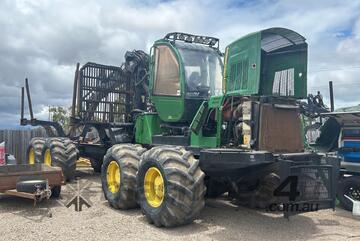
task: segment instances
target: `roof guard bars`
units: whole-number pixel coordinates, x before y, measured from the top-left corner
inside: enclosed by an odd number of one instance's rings
[[[209,46],[210,47],[219,50],[219,39],[214,37],[204,36],[190,34],[178,32],[171,32],[173,33],[168,33],[163,39],[177,41],[181,41],[189,43],[195,43]]]

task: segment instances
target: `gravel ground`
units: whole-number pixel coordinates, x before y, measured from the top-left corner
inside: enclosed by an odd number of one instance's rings
[[[224,199],[208,199],[200,217],[193,224],[171,229],[157,228],[148,224],[139,209],[121,211],[110,208],[102,195],[99,175],[94,175],[89,171],[79,171],[80,178],[79,187],[87,186],[80,193],[93,204],[90,208],[84,207],[82,212],[76,212],[74,206],[68,208],[64,206],[71,198],[77,189],[77,183],[68,185],[63,188],[61,199],[45,201],[34,208],[32,201],[1,195],[0,200],[0,240],[131,240],[256,240],[360,240],[360,218],[352,217],[351,213],[338,208],[336,211],[328,210],[299,215],[292,217],[288,221],[279,214],[272,214],[235,206]]]

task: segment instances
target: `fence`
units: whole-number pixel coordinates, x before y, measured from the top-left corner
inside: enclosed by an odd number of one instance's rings
[[[30,141],[33,137],[45,137],[46,133],[44,129],[42,128],[36,128],[36,129],[14,130],[0,130],[0,143],[4,141],[5,141],[5,143],[6,153],[10,153],[10,154],[14,155],[18,163],[25,161],[26,157],[26,152],[28,145]]]

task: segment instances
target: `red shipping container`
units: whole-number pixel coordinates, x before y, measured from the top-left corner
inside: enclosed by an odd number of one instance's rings
[[[6,165],[5,164],[5,142],[1,142],[3,143],[0,143],[0,166]]]

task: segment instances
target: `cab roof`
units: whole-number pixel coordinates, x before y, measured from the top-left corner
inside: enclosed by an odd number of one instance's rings
[[[261,49],[265,51],[266,52],[271,52],[290,46],[306,44],[306,40],[305,37],[294,31],[289,29],[277,27],[273,27],[275,28],[270,28],[262,30],[257,32],[251,33],[233,42],[232,44],[246,39],[258,35],[260,40],[261,40]]]
[[[261,34],[261,46],[264,51],[269,52],[275,51],[275,50],[294,45],[299,45],[304,44],[306,39],[303,36],[292,30],[284,28],[271,28],[269,29],[263,30],[258,33]]]

